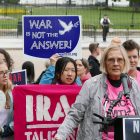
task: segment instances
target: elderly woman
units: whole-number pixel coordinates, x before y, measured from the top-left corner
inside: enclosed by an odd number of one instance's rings
[[[129,69],[129,61],[126,52],[123,47],[110,46],[105,50],[103,55],[101,59],[101,64],[100,68],[102,72],[102,74],[96,76],[91,78],[84,83],[80,92],[65,119],[61,126],[59,128],[55,137],[55,140],[65,140],[68,136],[68,135],[72,133],[73,129],[79,126],[77,136],[77,140],[106,140],[104,139],[114,140],[114,133],[113,126],[111,126],[107,129],[100,124],[94,122],[102,121],[95,114],[111,119],[119,116],[140,115],[140,93],[137,82],[131,78],[127,74],[126,78],[130,92],[129,98],[125,96],[122,82],[121,81],[121,73],[127,73]]]

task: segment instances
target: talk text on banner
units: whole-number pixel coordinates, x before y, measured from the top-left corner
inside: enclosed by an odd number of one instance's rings
[[[14,140],[52,140],[59,126],[60,126],[69,110],[76,97],[79,92],[81,87],[77,86],[67,85],[64,86],[60,85],[22,85],[24,86],[19,85],[21,86],[17,86],[13,89],[14,105],[14,132],[15,130]],[[69,137],[69,140],[75,140],[76,133],[76,129]]]

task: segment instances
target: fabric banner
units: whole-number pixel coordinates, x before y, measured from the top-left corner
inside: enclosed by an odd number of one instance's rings
[[[74,85],[75,86],[69,85],[19,85],[21,86],[17,86],[13,89],[14,107],[14,130],[15,134],[14,136],[14,140],[52,140],[52,139],[56,133],[57,130],[63,121],[70,108],[81,88],[81,87]],[[76,132],[75,130],[72,135],[70,135],[68,139],[71,140],[75,140]]]

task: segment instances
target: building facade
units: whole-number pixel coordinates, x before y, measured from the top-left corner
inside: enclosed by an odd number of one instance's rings
[[[64,4],[69,3],[69,0],[20,0],[20,4]],[[107,0],[71,0],[71,4],[80,5],[93,5],[97,3],[102,3],[106,1]],[[121,5],[119,6],[124,5],[128,5],[129,3],[129,1],[127,0],[116,0],[116,2],[115,2],[112,0],[108,0],[108,3],[111,7],[112,3],[114,5],[119,5],[117,6]]]

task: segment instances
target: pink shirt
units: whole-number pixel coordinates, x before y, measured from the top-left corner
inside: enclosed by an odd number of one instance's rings
[[[90,73],[89,72],[82,77],[80,77],[80,79],[83,85],[85,81],[92,77]]]
[[[120,102],[114,107],[112,113],[111,112],[111,117],[114,118],[118,116],[126,116],[135,115],[134,107],[132,106],[131,101],[124,96],[122,96],[122,98]],[[108,80],[107,81],[108,87],[107,92],[108,96],[108,100],[104,99],[103,100],[104,112],[106,113],[104,114],[105,116],[107,112],[111,102],[116,99],[117,99],[118,95],[120,91],[123,91],[123,87],[121,83],[121,86],[117,88],[112,86]],[[114,140],[114,130],[112,130],[112,132],[108,132],[108,134],[103,133],[103,140],[107,138],[105,137],[108,137],[108,140]],[[106,102],[106,106],[105,104]]]

